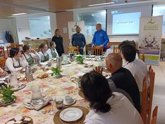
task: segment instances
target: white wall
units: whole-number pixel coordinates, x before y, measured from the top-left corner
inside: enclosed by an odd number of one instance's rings
[[[54,31],[57,26],[56,25],[56,14],[54,13],[39,13],[35,14],[32,14],[28,15],[18,16],[16,18],[16,24],[18,36],[18,39],[21,44],[22,40],[25,40],[25,37],[33,38],[37,38],[35,37],[31,37],[30,32],[29,26],[29,22],[28,18],[31,17],[36,16],[34,17],[41,16],[47,16],[49,15],[50,16],[51,30],[53,36],[54,32]],[[42,25],[41,26],[42,28]]]
[[[139,38],[139,35],[111,35],[112,26],[111,23],[112,25],[112,20],[111,11],[116,10],[120,10],[120,11],[128,13],[129,12],[133,12],[131,11],[136,12],[137,11],[141,12],[142,16],[151,16],[152,8],[152,3],[141,3],[143,4],[126,5],[120,6],[122,5],[118,6],[119,5],[112,6],[114,5],[110,6],[100,7],[96,7],[81,9],[75,9],[74,12],[74,21],[78,21],[78,14],[81,13],[86,12],[90,11],[89,12],[101,10],[107,10],[107,32],[109,35],[110,42],[121,42],[125,40],[133,40],[137,42],[138,42]],[[88,36],[87,38],[86,36],[87,43],[91,43],[93,36]]]
[[[5,31],[11,31],[12,35],[14,39],[14,41],[17,41],[17,35],[16,30],[15,26],[16,28],[15,19],[0,19],[0,43],[5,43],[6,41],[5,42],[4,35]]]

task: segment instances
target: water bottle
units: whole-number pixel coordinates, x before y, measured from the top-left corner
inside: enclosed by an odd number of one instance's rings
[[[30,81],[34,80],[33,77],[32,71],[30,66],[26,66],[25,69],[25,74],[26,80],[30,82]]]
[[[18,87],[18,82],[16,74],[12,73],[11,72],[10,79],[10,86],[14,87]]]
[[[57,57],[57,59],[56,68],[57,68],[61,69],[61,65],[62,61],[61,57]]]

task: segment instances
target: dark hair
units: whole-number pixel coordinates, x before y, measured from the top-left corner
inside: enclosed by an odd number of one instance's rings
[[[19,51],[19,48],[11,48],[10,51],[10,57],[12,58],[19,53],[20,49]]]
[[[39,49],[40,49],[44,48],[46,44],[42,43],[39,45]]]
[[[137,51],[135,47],[132,45],[128,44],[126,45],[122,45],[124,46],[120,47],[120,51],[121,51],[126,61],[131,62],[135,60]]]
[[[87,73],[84,75],[83,76],[81,80],[81,89],[85,97],[90,103],[90,107],[96,110],[96,112],[101,112],[105,113],[110,111],[111,107],[108,103],[106,103],[108,99],[112,96],[112,92],[109,87],[108,82],[105,77],[101,75],[101,74],[94,71],[90,71],[92,72]]]
[[[50,47],[51,47],[55,44],[54,41],[51,41],[50,43]]]
[[[135,41],[134,40],[132,41],[127,40],[123,41],[122,43],[120,43],[118,48],[121,49],[121,47],[125,46],[130,45],[134,46],[136,49],[136,51],[139,55],[139,50],[135,47],[137,47]]]
[[[23,48],[23,52],[25,52],[30,49],[30,46],[28,45],[24,45]]]
[[[55,30],[55,35],[57,35],[57,32],[60,30],[58,29]]]

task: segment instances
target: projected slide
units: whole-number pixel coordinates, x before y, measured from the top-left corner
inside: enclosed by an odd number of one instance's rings
[[[141,12],[136,12],[132,13],[127,13],[117,14],[113,14],[112,27],[112,34],[115,35],[121,35],[134,34],[138,34],[139,32],[139,28],[140,20]]]

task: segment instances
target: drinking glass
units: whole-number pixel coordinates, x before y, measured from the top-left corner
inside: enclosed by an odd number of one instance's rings
[[[55,101],[57,109],[61,110],[61,108],[62,110],[64,105],[63,104],[63,99],[60,97],[56,97]]]

